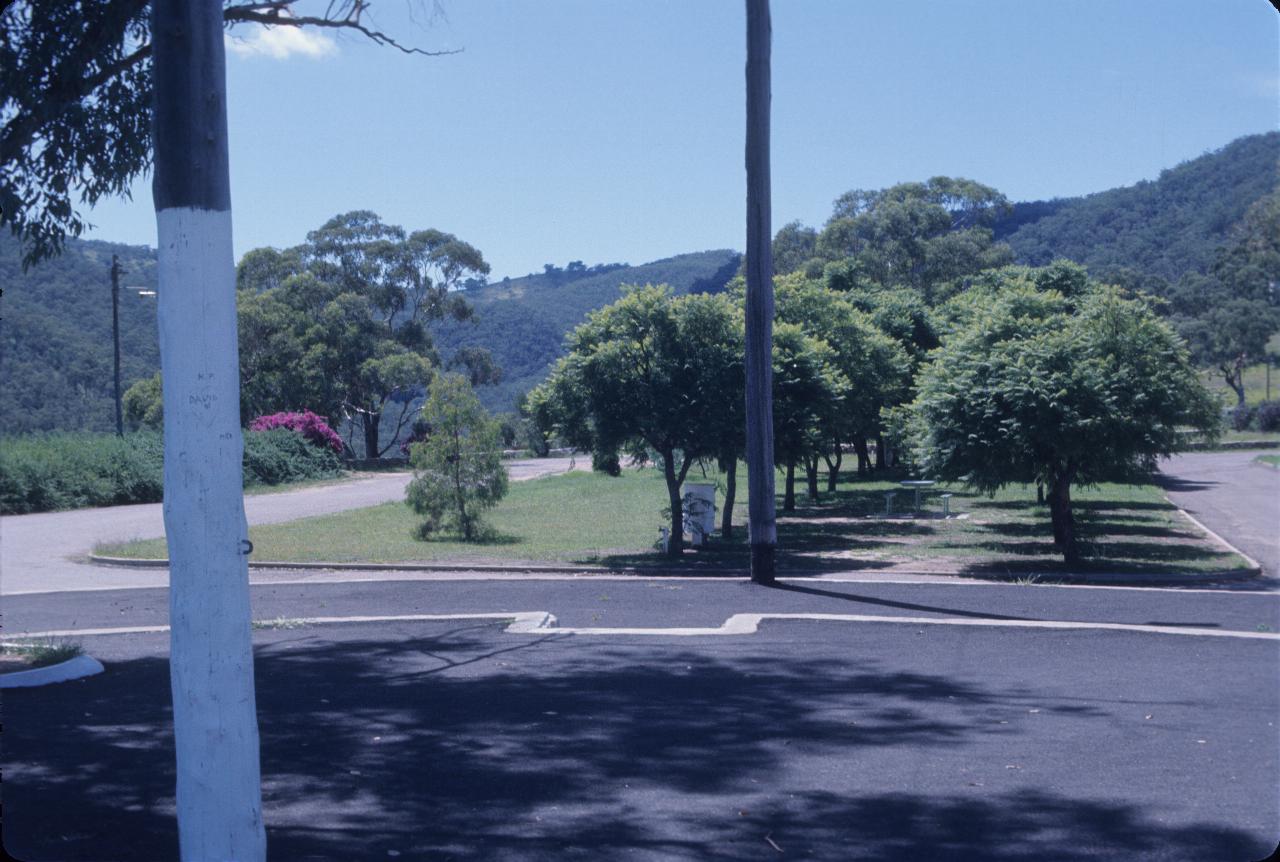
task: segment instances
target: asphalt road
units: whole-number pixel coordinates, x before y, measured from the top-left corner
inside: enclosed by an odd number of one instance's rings
[[[667,637],[510,634],[492,620],[346,625],[258,631],[256,669],[269,852],[274,859],[601,860],[1017,860],[1262,860],[1280,838],[1280,693],[1276,640],[901,623],[767,622],[754,636]],[[79,682],[5,694],[5,849],[26,860],[152,860],[176,858],[166,637],[156,634],[86,638],[86,645],[106,660],[108,672]],[[966,611],[978,606],[1052,616],[1091,604],[1104,617],[1123,592],[1049,587],[875,587],[873,599]],[[720,582],[694,596],[642,583],[655,608],[627,611],[663,626],[702,603],[711,618],[733,608],[834,599]],[[1275,595],[1213,594],[1203,609],[1191,593],[1136,593],[1158,616],[1228,621],[1227,603],[1277,602]],[[581,597],[568,617],[639,600],[628,592],[602,598],[596,583],[564,586]],[[480,607],[534,596],[475,595]],[[565,613],[569,599],[547,595]]]
[[[1162,483],[1170,500],[1258,561],[1269,579],[1280,579],[1280,471],[1254,461],[1260,451],[1245,451],[1185,453],[1166,460],[1161,465]]]
[[[99,543],[164,536],[162,504],[160,503],[0,517],[0,594],[84,588],[167,585],[167,571],[130,570],[90,565],[85,558]],[[389,473],[366,478],[275,493],[250,494],[245,497],[246,518],[250,524],[273,523],[375,505],[402,498],[411,473]],[[568,470],[571,464],[578,468],[589,468],[589,458],[548,458],[507,462],[512,480],[518,481]]]

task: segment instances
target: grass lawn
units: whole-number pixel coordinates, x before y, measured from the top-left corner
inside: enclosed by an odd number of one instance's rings
[[[390,562],[561,562],[646,567],[671,565],[653,549],[666,500],[665,486],[657,469],[626,471],[618,478],[579,472],[512,484],[507,498],[486,516],[494,534],[484,542],[465,543],[448,536],[422,542],[411,537],[417,518],[407,506],[398,502],[344,513],[250,528],[255,559],[277,561]],[[938,488],[927,495],[918,516],[907,515],[911,497],[894,479],[864,480],[844,479],[833,494],[823,494],[816,506],[803,499],[803,483],[796,513],[779,513],[779,569],[818,571],[860,569],[990,574],[1062,572],[1065,568],[1053,548],[1047,508],[1036,503],[1034,487],[1011,487],[990,498],[955,488]],[[1177,511],[1154,485],[1105,485],[1092,489],[1073,489],[1078,531],[1086,559],[1077,571],[1197,573],[1246,567],[1245,560],[1216,546]],[[707,546],[687,553],[680,565],[696,571],[741,573],[748,565],[745,498],[735,508],[735,537],[729,541],[716,538]],[[99,553],[138,558],[164,557],[162,539],[98,548]],[[885,491],[898,490],[894,517],[884,517]],[[939,491],[951,492],[951,518],[941,518]],[[745,470],[740,471],[738,487],[745,497]],[[695,467],[689,480],[703,478]]]
[[[1280,455],[1263,455],[1253,459],[1274,468],[1280,468]]]

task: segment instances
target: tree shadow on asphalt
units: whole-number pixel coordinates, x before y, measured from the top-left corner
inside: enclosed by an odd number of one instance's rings
[[[867,660],[796,661],[772,656],[767,648],[716,655],[662,643],[569,650],[560,636],[509,644],[487,624],[404,640],[333,641],[293,631],[256,651],[268,852],[279,860],[404,858],[474,860],[608,859],[723,860],[773,858],[777,855],[830,860],[966,860],[1251,859],[1266,855],[1249,833],[1215,824],[1168,825],[1153,811],[1107,799],[1074,798],[1041,790],[986,790],[963,775],[929,793],[904,793],[861,776],[860,765],[884,752],[933,750],[919,758],[947,757],[957,745],[998,746],[1014,741],[1026,730],[993,717],[1024,715],[1033,704],[1045,714],[1109,722],[1110,710],[1017,688],[999,690],[937,674],[892,671]],[[177,857],[167,661],[148,658],[114,663],[106,674],[68,685],[5,693],[5,846],[20,859],[149,860]]]

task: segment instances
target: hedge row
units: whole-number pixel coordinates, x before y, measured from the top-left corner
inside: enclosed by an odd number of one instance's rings
[[[83,432],[41,434],[0,438],[0,515],[161,501],[163,493],[163,446],[160,433],[142,430],[120,438],[110,434]],[[288,429],[245,433],[244,485],[271,485],[285,482],[338,476],[342,467],[334,452],[310,444],[299,434]]]

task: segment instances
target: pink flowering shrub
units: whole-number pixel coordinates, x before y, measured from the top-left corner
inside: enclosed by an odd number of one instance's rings
[[[283,428],[299,433],[312,444],[330,449],[340,455],[343,451],[343,443],[340,437],[327,423],[324,418],[306,409],[302,412],[281,412],[270,415],[259,416],[250,423],[250,431],[265,431]]]

